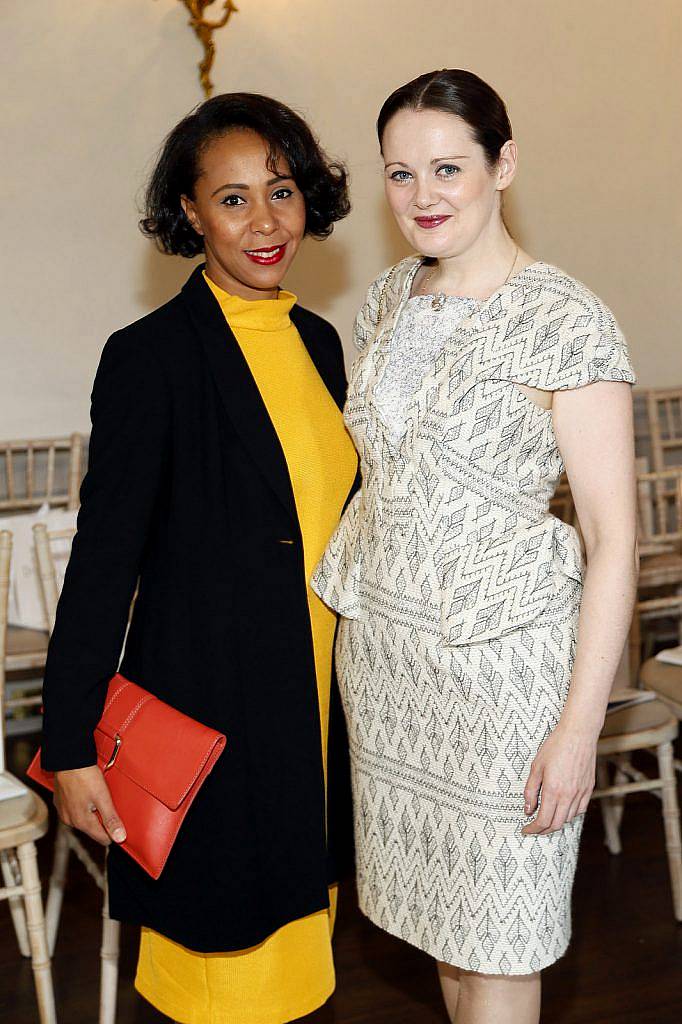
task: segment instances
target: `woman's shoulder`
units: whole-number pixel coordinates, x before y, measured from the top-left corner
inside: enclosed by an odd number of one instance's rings
[[[153,393],[169,395],[173,388],[172,381],[183,373],[178,368],[194,360],[197,347],[193,342],[183,310],[177,296],[162,306],[114,332],[107,340],[101,352],[93,385],[93,398],[105,395],[144,394],[148,399]]]
[[[561,314],[568,318],[572,315],[580,318],[574,325],[579,328],[592,327],[597,330],[618,328],[616,317],[606,303],[585,284],[555,265],[542,261],[536,261],[524,270],[524,283],[532,292],[537,290],[537,297],[545,301],[541,304],[554,315]]]
[[[353,334],[354,344],[359,349],[363,349],[388,310],[394,307],[404,292],[408,283],[424,258],[419,255],[411,255],[386,268],[371,282],[362,305],[356,317]]]
[[[389,302],[401,295],[407,284],[423,261],[423,257],[417,253],[406,257],[384,269],[372,282],[369,287],[366,301],[375,304],[383,297]]]
[[[151,341],[158,335],[168,330],[172,325],[177,323],[182,311],[182,306],[177,295],[167,302],[117,330],[111,335],[111,339],[116,339],[118,344],[123,347],[127,344],[141,344]]]
[[[519,319],[532,324],[532,356],[537,361],[538,372],[543,379],[539,386],[561,389],[577,387],[600,380],[637,382],[630,360],[626,340],[615,315],[604,301],[582,282],[552,264],[538,261],[524,269],[521,292],[511,294],[520,304]]]
[[[187,333],[187,319],[178,295],[167,302],[114,332],[107,340],[103,354],[135,359],[162,358],[164,352],[172,356],[173,350]]]

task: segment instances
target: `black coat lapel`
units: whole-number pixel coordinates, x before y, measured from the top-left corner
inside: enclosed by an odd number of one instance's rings
[[[255,462],[295,522],[298,522],[294,497],[286,460],[278,437],[244,355],[219,306],[202,275],[203,266],[199,266],[182,289],[182,296],[203,345],[227,414]]]

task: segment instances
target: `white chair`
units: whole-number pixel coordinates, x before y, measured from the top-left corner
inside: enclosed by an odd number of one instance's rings
[[[57,828],[53,866],[49,884],[46,908],[47,933],[50,952],[54,950],[61,913],[69,859],[71,852],[77,857],[103,893],[100,992],[99,1024],[114,1024],[116,1012],[120,934],[120,924],[109,917],[106,877],[106,857],[104,869],[100,868],[91,856],[76,833],[60,821]],[[73,536],[74,530],[48,531],[44,523],[33,527],[37,560],[48,625],[51,634],[54,627],[59,593],[58,580],[50,542],[60,541]]]
[[[601,800],[606,844],[612,855],[621,853],[620,826],[624,808],[624,797],[630,793],[646,791],[660,797],[675,919],[682,922],[682,846],[675,772],[673,762],[673,743],[678,733],[678,721],[663,701],[656,699],[621,709],[608,715],[598,743],[597,784],[593,797]],[[630,754],[638,750],[649,751],[655,755],[659,773],[652,778],[633,768],[629,758]],[[608,778],[611,765],[615,768],[615,775],[612,781]]]
[[[671,389],[662,388],[650,389],[647,394],[647,399],[653,468],[661,473],[672,466],[682,467],[682,386]]]
[[[44,504],[54,507],[77,508],[81,481],[84,444],[83,435],[75,433],[68,437],[26,440],[16,440],[0,442],[0,513],[36,510]]]
[[[85,439],[82,434],[74,433],[67,437],[25,440],[0,441],[0,513],[4,516],[35,511],[46,504],[53,508],[78,509],[79,490],[83,474],[83,458]],[[49,636],[46,630],[8,626],[5,669],[13,682],[24,681],[30,670],[44,669]],[[33,708],[40,708],[41,697],[35,685],[27,684],[18,695],[6,694],[6,709],[9,714],[26,714]]]
[[[643,663],[640,676],[642,685],[645,689],[653,691],[670,710],[678,720],[682,722],[682,665],[667,663],[653,656]],[[682,760],[675,760],[674,764],[677,771],[682,773]]]
[[[0,536],[0,789],[15,794],[0,800],[0,865],[4,886],[0,891],[0,901],[7,899],[21,954],[31,958],[37,997],[40,1024],[56,1024],[56,1016],[50,958],[37,864],[35,842],[48,832],[48,809],[41,799],[5,769],[4,750],[4,672],[10,561],[12,540],[9,531],[1,531]]]

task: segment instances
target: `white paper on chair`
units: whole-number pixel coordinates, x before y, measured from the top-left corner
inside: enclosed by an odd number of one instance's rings
[[[24,795],[28,791],[26,786],[25,786],[12,777],[5,774],[0,773],[0,801],[13,798]]]
[[[10,625],[38,630],[47,630],[47,623],[37,566],[32,528],[36,523],[44,523],[51,532],[76,528],[77,510],[50,509],[48,505],[44,505],[35,513],[3,517],[0,521],[0,530],[11,530],[13,537],[9,598],[8,621]],[[50,546],[55,563],[58,586],[60,591],[71,550],[71,538],[52,541]]]
[[[682,645],[679,646],[662,650],[655,655],[656,660],[675,665],[682,665]]]

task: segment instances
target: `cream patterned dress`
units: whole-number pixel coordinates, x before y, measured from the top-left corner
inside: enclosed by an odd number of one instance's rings
[[[349,729],[353,776],[360,909],[377,925],[447,963],[489,974],[525,974],[539,970],[563,955],[570,938],[570,900],[582,824],[579,817],[551,836],[524,837],[524,785],[537,748],[558,721],[567,695],[575,650],[583,571],[578,533],[547,512],[563,464],[552,429],[552,414],[530,400],[516,384],[551,390],[574,389],[598,380],[635,381],[623,338],[609,310],[585,287],[551,265],[536,261],[483,303],[449,298],[439,313],[426,299],[408,295],[421,258],[409,257],[374,282],[354,327],[359,354],[351,371],[345,420],[361,455],[363,487],[350,504],[313,577],[313,588],[342,617],[337,644],[337,668]]]

